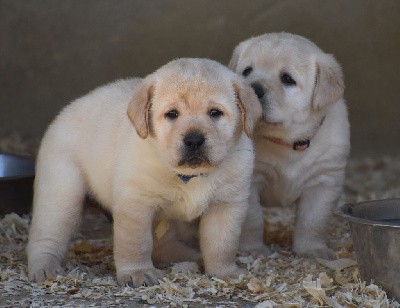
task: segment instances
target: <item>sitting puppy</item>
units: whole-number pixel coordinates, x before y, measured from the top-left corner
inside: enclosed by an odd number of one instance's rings
[[[235,254],[238,247],[242,223],[246,217],[254,156],[252,143],[249,138],[262,112],[256,95],[241,77],[217,62],[204,59],[178,59],[167,64],[145,78],[121,80],[99,88],[68,105],[49,127],[43,139],[38,156],[32,221],[27,252],[30,279],[38,282],[62,272],[61,262],[66,252],[69,241],[80,220],[85,193],[89,193],[114,215],[114,256],[118,283],[136,286],[154,284],[165,274],[154,267],[152,260],[153,231],[160,221],[171,220],[191,221],[200,217],[199,227],[200,245],[206,273],[220,277],[233,276],[241,273],[235,263]],[[196,251],[177,242],[172,237],[169,249],[160,250],[172,252],[176,255],[163,257],[170,260],[197,257]]]
[[[327,247],[325,237],[329,226],[332,211],[341,195],[345,172],[346,161],[350,147],[349,126],[346,106],[343,97],[344,86],[341,68],[332,55],[326,54],[310,41],[300,36],[284,33],[272,33],[249,39],[239,44],[235,49],[229,65],[234,71],[244,76],[248,84],[252,86],[258,97],[263,110],[262,120],[256,130],[254,142],[256,154],[255,173],[251,190],[249,214],[244,225],[241,243],[242,249],[252,250],[263,249],[263,217],[260,203],[270,206],[278,205],[287,206],[294,204],[298,205],[293,242],[293,250],[298,256],[309,257],[332,258],[335,254]]]

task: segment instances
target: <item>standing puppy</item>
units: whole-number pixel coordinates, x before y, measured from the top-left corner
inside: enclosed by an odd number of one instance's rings
[[[63,271],[61,264],[70,239],[80,220],[84,196],[88,192],[113,214],[114,222],[114,256],[118,282],[135,286],[155,284],[164,274],[155,268],[152,261],[154,227],[164,220],[192,221],[200,217],[199,232],[201,249],[206,273],[220,277],[236,275],[240,272],[235,263],[235,254],[239,244],[241,225],[246,216],[254,155],[250,136],[261,114],[261,108],[255,94],[242,78],[217,62],[203,59],[179,59],[169,63],[144,79],[130,79],[118,81],[99,88],[68,105],[49,127],[43,139],[38,156],[32,222],[27,253],[30,280],[41,281]],[[171,238],[171,242],[163,244],[162,252],[174,254],[156,258],[171,260],[188,257],[197,257],[196,252]]]
[[[314,44],[303,37],[286,33],[271,33],[249,39],[239,44],[235,49],[229,65],[234,71],[244,76],[248,84],[252,86],[258,97],[263,110],[263,115],[255,134],[256,161],[254,178],[251,190],[250,210],[243,229],[241,244],[243,249],[254,250],[263,249],[263,222],[260,204],[289,206],[293,204],[298,205],[293,242],[293,250],[299,256],[310,257],[333,258],[334,252],[326,246],[326,233],[330,223],[331,213],[341,195],[345,172],[346,160],[350,149],[348,116],[343,96],[344,86],[341,68],[332,55],[325,53]]]

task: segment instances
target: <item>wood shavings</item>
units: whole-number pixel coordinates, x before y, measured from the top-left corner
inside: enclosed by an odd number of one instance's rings
[[[247,284],[248,289],[252,292],[257,293],[259,293],[263,291],[264,289],[263,283],[258,279],[256,278],[251,278],[249,282]]]
[[[333,279],[328,276],[325,272],[321,272],[319,275],[319,279],[321,283],[321,287],[326,288],[332,287]]]
[[[112,255],[112,251],[111,247],[101,247],[87,241],[81,241],[71,247],[70,253],[75,255],[76,258],[80,263],[93,265],[95,264],[104,263],[108,264],[112,262],[112,259],[108,256]]]
[[[179,262],[181,263],[177,263],[172,266],[171,271],[172,274],[182,274],[187,275],[191,273],[193,274],[196,273],[200,273],[199,267],[197,263],[193,262]]]
[[[344,308],[344,306],[340,305],[338,302],[327,296],[325,292],[321,287],[321,283],[319,278],[315,281],[312,280],[310,275],[304,280],[303,281],[303,286],[307,291],[309,293],[321,304],[325,303],[331,307],[336,308]]]
[[[269,301],[264,301],[256,305],[255,308],[271,308],[277,306],[277,304],[275,302],[271,301],[267,300]]]
[[[27,278],[27,264],[25,251],[30,218],[26,216],[21,217],[14,214],[0,218],[0,307],[38,307],[51,306],[74,307],[130,307],[134,306],[187,307],[195,306],[220,307],[313,307],[321,305],[335,307],[378,307],[399,308],[400,304],[388,298],[385,292],[379,286],[361,280],[358,268],[354,260],[354,255],[348,224],[334,219],[330,231],[329,245],[335,250],[338,260],[319,262],[315,260],[297,258],[291,251],[290,240],[295,213],[295,208],[276,208],[266,210],[267,228],[277,232],[272,247],[273,252],[269,257],[238,254],[237,263],[240,268],[247,269],[248,273],[236,279],[226,281],[201,274],[197,263],[189,262],[177,263],[167,269],[167,276],[158,286],[135,288],[117,286],[113,261],[111,225],[98,217],[84,221],[84,228],[73,241],[66,258],[65,268],[67,275],[50,279],[44,284],[31,284]],[[384,197],[400,197],[400,158],[387,158],[383,159],[351,161],[348,167],[345,194],[342,203],[366,200],[375,196]],[[168,230],[164,224],[159,235],[165,234]]]
[[[349,259],[339,259],[330,261],[328,260],[321,259],[317,259],[317,261],[328,268],[333,269],[331,270],[339,271],[349,267],[357,265],[357,263],[355,260]]]
[[[21,217],[15,213],[11,213],[4,216],[4,218],[0,222],[0,242],[7,240],[8,241],[16,241],[20,240],[24,241],[27,240],[28,236],[29,220],[27,216]]]
[[[374,159],[370,158],[366,158],[359,160],[350,160],[347,167],[345,186],[345,192],[349,201],[355,202],[359,202],[367,200],[394,198],[400,198],[400,159],[397,157],[390,157],[385,157]]]
[[[299,303],[293,303],[287,302],[289,303],[286,303],[282,306],[285,308],[300,308],[303,306]]]

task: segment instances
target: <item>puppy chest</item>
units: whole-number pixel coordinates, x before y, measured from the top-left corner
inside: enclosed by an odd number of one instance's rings
[[[268,172],[259,173],[258,177],[261,182],[261,188],[260,195],[262,203],[268,206],[289,206],[296,202],[299,197],[301,196],[303,184],[303,180],[300,176],[297,178],[273,169]]]
[[[197,218],[202,215],[207,208],[209,204],[210,198],[210,194],[205,191],[198,190],[200,191],[176,194],[172,200],[169,200],[162,205],[160,209],[160,216],[167,219],[175,219],[183,221],[191,221]]]

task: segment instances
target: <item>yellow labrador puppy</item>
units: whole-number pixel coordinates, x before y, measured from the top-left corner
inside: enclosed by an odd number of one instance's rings
[[[220,277],[233,276],[241,273],[235,263],[235,253],[238,248],[241,226],[246,215],[254,155],[250,137],[261,112],[257,97],[241,77],[217,62],[204,59],[178,59],[167,64],[145,78],[121,80],[99,88],[68,105],[49,127],[43,139],[38,156],[32,222],[27,250],[30,280],[41,281],[62,272],[62,262],[70,239],[79,222],[82,210],[82,202],[86,193],[90,194],[112,213],[114,220],[114,255],[118,283],[136,286],[155,284],[164,274],[152,265],[153,229],[163,220],[191,221],[199,217],[200,246],[206,273]],[[178,242],[172,237],[163,236],[171,239],[170,247],[160,251],[176,255],[157,257],[162,259],[197,258],[196,252]]]
[[[251,190],[250,211],[243,229],[241,244],[243,249],[255,250],[264,249],[262,240],[263,230],[262,212],[260,204],[289,206],[293,204],[298,205],[293,242],[293,249],[299,256],[329,258],[333,257],[333,251],[326,246],[326,233],[330,223],[331,213],[341,195],[344,178],[346,161],[350,146],[349,127],[347,111],[343,97],[344,85],[341,68],[333,56],[324,52],[304,37],[287,33],[271,33],[249,39],[239,44],[235,49],[229,65],[234,71],[244,76],[248,84],[252,86],[258,97],[263,110],[263,115],[255,134],[256,161],[254,178]]]

